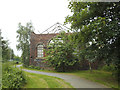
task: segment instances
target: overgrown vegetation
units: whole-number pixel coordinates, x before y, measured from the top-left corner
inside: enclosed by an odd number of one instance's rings
[[[53,67],[54,67],[55,70],[64,72],[67,71],[75,69],[75,65],[77,65],[78,61],[78,60],[73,53],[74,51],[74,49],[72,45],[69,40],[69,35],[64,32],[61,32],[61,34],[52,39],[47,48],[46,52],[46,56],[44,62],[48,62],[46,63],[48,64]]]
[[[69,23],[71,24],[71,28],[74,33],[72,34],[71,35],[71,39],[74,43],[74,46],[77,48],[78,52],[79,60],[87,60],[89,63],[89,69],[92,70],[91,65],[91,63],[96,62],[94,61],[98,60],[103,62],[103,65],[108,65],[109,67],[111,63],[114,67],[116,72],[115,72],[117,77],[118,76],[118,72],[120,72],[120,54],[119,56],[120,51],[119,46],[120,48],[120,30],[119,28],[120,24],[120,20],[118,10],[119,12],[120,3],[118,2],[70,2],[68,7],[71,11],[73,13],[71,16],[67,16],[66,19],[65,24]],[[118,78],[119,80],[120,78],[120,77]]]
[[[22,71],[17,68],[13,67],[13,63],[9,62],[7,62],[3,64],[2,67],[2,88],[22,88],[26,82],[26,77],[23,72],[24,71]]]

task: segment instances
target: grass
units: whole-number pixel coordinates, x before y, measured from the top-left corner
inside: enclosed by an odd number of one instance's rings
[[[26,88],[74,88],[68,83],[67,83],[63,80],[59,78],[45,75],[31,73],[25,72],[25,73],[27,76],[27,84],[23,87]]]
[[[92,74],[89,70],[85,70],[87,71],[80,71],[69,73],[70,74],[76,75],[83,78],[96,82],[100,83],[111,88],[118,88],[118,80],[116,79],[112,76],[112,72],[109,72],[97,70],[93,70]]]

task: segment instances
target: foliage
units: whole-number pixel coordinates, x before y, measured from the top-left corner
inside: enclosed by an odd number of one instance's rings
[[[15,55],[14,57],[14,61],[21,61],[21,57]]]
[[[118,13],[120,5],[119,2],[114,3],[114,2],[76,2],[70,2],[68,7],[70,8],[73,15],[69,16],[66,17],[66,19],[65,23],[71,23],[71,29],[75,32],[72,36],[72,39],[75,44],[75,48],[76,46],[78,50],[79,59],[85,59],[89,61],[90,63],[98,59],[100,60],[104,59],[105,63],[107,64],[111,63],[115,65],[117,68],[118,69],[120,65],[120,54],[119,56],[120,51],[119,46],[120,48],[120,31],[119,27],[120,21],[119,15],[120,13]]]
[[[31,65],[27,68],[34,69],[41,70],[40,66],[37,66]]]
[[[10,59],[10,54],[8,44],[8,40],[2,40],[2,57],[3,61],[11,60]]]
[[[3,77],[2,75],[2,88],[20,88],[26,83],[26,79],[24,78],[26,78],[23,72],[18,69],[13,67],[14,66],[10,66],[7,62],[6,64],[3,64],[2,73]]]
[[[115,66],[113,65],[108,65],[110,66],[106,65],[104,66],[103,66],[101,70],[108,71],[112,72],[115,71]]]
[[[21,25],[21,24],[20,22],[18,26],[19,30],[18,28],[17,33],[18,35],[17,36],[18,40],[17,40],[19,44],[17,45],[17,49],[22,51],[22,57],[23,65],[28,66],[29,65],[29,61],[30,51],[29,52],[30,48],[30,35],[33,30],[33,28],[32,23],[27,23],[26,26]]]
[[[14,56],[14,52],[12,48],[11,51],[11,58],[13,61],[15,54]]]
[[[12,50],[9,46],[9,40],[4,40],[2,36],[1,42],[2,44],[2,58],[3,62],[5,62],[9,60],[14,58],[14,53],[13,48]]]
[[[50,43],[47,48],[48,48],[46,51],[46,56],[44,61],[46,62],[51,66],[55,68],[55,70],[59,71],[63,71],[63,72],[65,71],[72,70],[73,66],[78,62],[73,53],[74,51],[74,47],[73,49],[72,45],[69,40],[69,34],[65,34],[65,32],[62,32],[62,33],[51,40]]]

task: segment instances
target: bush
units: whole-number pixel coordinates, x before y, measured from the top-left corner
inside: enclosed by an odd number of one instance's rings
[[[49,44],[47,48],[49,49],[47,50],[46,51],[46,57],[44,58],[45,60],[43,61],[48,63],[47,64],[51,66],[57,71],[64,72],[68,71],[73,70],[74,67],[76,63],[78,63],[79,60],[77,59],[74,53],[76,52],[75,49],[69,40],[69,38],[70,36],[65,34],[65,32],[62,33],[54,38],[53,37],[52,43]]]
[[[100,70],[111,72],[112,72],[112,76],[117,80],[120,80],[120,78],[119,74],[120,70],[116,67],[114,66],[116,65],[111,65],[113,64],[109,65],[110,66],[107,65],[103,66]]]
[[[40,70],[42,69],[38,66],[30,65],[28,68]]]
[[[34,67],[34,69],[40,70],[42,69],[38,66]]]
[[[108,65],[110,66],[106,65],[102,67],[102,70],[107,71],[109,71],[113,72],[115,70],[115,66],[113,65]]]
[[[16,68],[12,67],[7,64],[4,64],[2,70],[3,68],[2,72],[3,70],[2,77],[2,88],[20,88],[26,83],[26,79],[24,78],[26,78],[23,72],[20,70]]]
[[[34,69],[34,66],[32,65],[31,64],[28,68]]]

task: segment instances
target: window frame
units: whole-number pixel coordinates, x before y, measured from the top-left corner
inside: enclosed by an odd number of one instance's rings
[[[44,53],[43,48],[44,50],[44,45],[42,44],[38,44],[37,47],[37,57],[40,58],[44,57]]]

